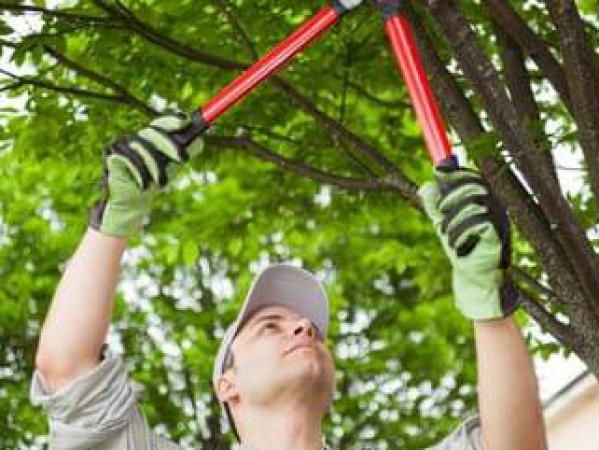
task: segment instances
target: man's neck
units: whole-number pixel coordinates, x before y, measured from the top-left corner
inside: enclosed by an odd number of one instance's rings
[[[242,449],[247,450],[322,450],[321,419],[319,412],[305,408],[298,408],[294,405],[283,407],[247,411],[241,432]]]

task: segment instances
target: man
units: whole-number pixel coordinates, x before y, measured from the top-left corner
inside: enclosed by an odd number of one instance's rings
[[[128,378],[122,360],[102,351],[109,325],[120,262],[128,237],[139,231],[147,217],[151,200],[159,187],[167,184],[174,166],[202,150],[199,138],[186,149],[170,137],[192,125],[181,115],[161,117],[134,136],[109,145],[105,155],[104,196],[92,211],[90,227],[69,263],[58,286],[41,333],[31,391],[32,402],[43,405],[49,415],[51,449],[178,449],[176,445],[153,435],[137,404],[138,391]],[[322,450],[321,422],[331,404],[334,388],[334,361],[325,344],[328,322],[328,307],[325,293],[313,274],[293,266],[282,264],[269,267],[256,278],[236,319],[224,335],[214,366],[213,384],[225,416],[244,450]],[[509,229],[505,214],[490,195],[486,185],[475,172],[464,170],[437,171],[437,181],[426,184],[419,193],[452,264],[457,308],[474,322],[478,362],[480,419],[470,419],[434,449],[441,450],[545,450],[544,428],[535,375],[520,333],[511,316],[515,307],[513,293],[501,276],[509,261]],[[388,448],[398,448],[391,441]]]

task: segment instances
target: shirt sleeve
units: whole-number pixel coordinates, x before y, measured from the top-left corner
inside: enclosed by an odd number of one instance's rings
[[[48,415],[50,430],[50,450],[89,449],[95,448],[110,449],[150,449],[151,437],[147,423],[137,404],[140,387],[130,380],[121,358],[108,355],[92,370],[56,392],[50,392],[41,372],[36,371],[33,376],[30,393],[31,402],[35,405],[41,405]]]
[[[478,416],[475,416],[463,422],[455,431],[436,446],[428,448],[428,450],[483,450],[480,434],[480,420]]]

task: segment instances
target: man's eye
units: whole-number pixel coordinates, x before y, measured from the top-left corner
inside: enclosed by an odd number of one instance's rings
[[[278,325],[274,322],[265,322],[264,326],[263,324],[263,329],[269,330],[273,330],[278,328]]]

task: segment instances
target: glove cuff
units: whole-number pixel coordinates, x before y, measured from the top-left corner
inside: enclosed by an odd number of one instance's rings
[[[483,280],[475,278],[469,276],[466,283],[454,269],[453,285],[456,305],[463,315],[469,319],[475,321],[482,321],[499,320],[509,316],[518,308],[518,296],[514,285],[503,270],[498,269],[493,275],[494,281],[486,277]]]
[[[139,212],[134,210],[116,207],[109,202],[105,201],[99,201],[92,209],[90,215],[89,226],[99,232],[105,235],[120,238],[128,238],[138,233],[143,227],[145,212]]]
[[[99,232],[112,237],[125,238],[131,237],[140,232],[148,218],[150,211],[152,192],[151,190],[142,193],[136,198],[129,202],[119,199],[115,201],[105,197],[100,200],[92,207],[89,217],[89,226]]]
[[[89,226],[97,231],[101,231],[101,227],[103,215],[107,205],[107,195],[108,194],[104,193],[101,199],[96,202],[90,211],[89,218]]]
[[[503,314],[503,318],[513,314],[517,310],[519,306],[519,297],[516,289],[511,279],[506,272],[504,276],[502,283],[500,287],[500,295],[501,307]]]

